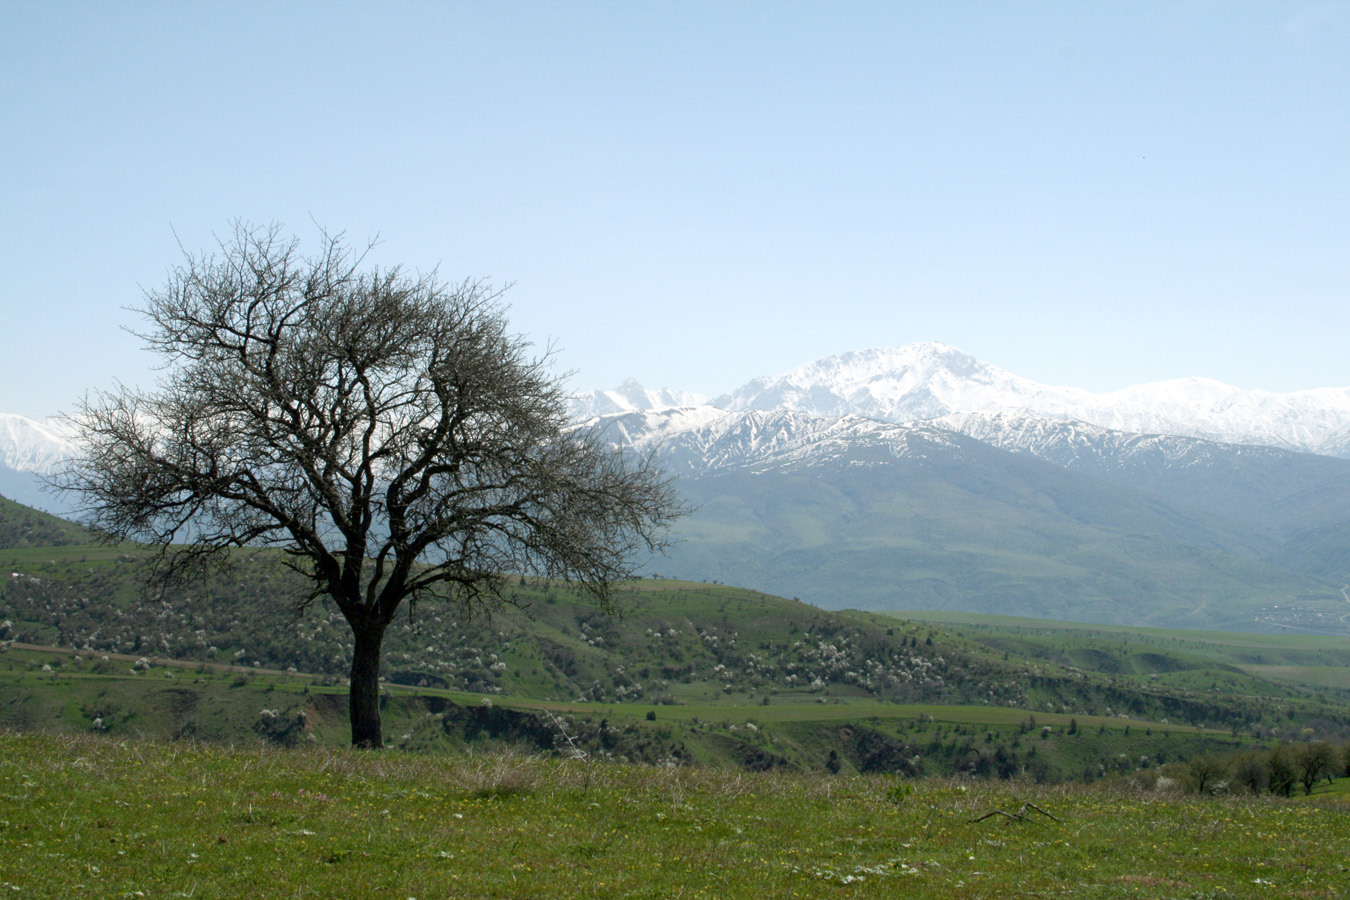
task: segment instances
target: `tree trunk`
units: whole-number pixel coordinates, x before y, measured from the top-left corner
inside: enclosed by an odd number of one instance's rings
[[[354,747],[376,749],[383,747],[380,707],[379,669],[384,628],[378,624],[354,629],[354,648],[350,675],[349,706],[352,741]]]

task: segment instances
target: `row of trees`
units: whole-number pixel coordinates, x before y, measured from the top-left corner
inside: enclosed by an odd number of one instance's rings
[[[1337,746],[1323,740],[1306,743],[1280,744],[1266,751],[1254,750],[1229,755],[1206,754],[1193,758],[1186,764],[1184,775],[1186,788],[1198,793],[1215,793],[1241,791],[1256,793],[1269,792],[1288,797],[1300,787],[1307,796],[1321,779],[1329,781],[1350,773],[1350,745]]]

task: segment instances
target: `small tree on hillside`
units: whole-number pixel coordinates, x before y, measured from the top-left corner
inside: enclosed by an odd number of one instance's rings
[[[1337,759],[1334,749],[1328,742],[1319,741],[1298,745],[1294,753],[1294,761],[1299,780],[1305,790],[1305,794],[1310,795],[1315,784],[1320,778],[1325,777],[1330,781],[1334,774],[1334,765]]]
[[[339,237],[325,235],[315,256],[301,256],[296,239],[238,224],[218,255],[188,255],[161,290],[146,293],[144,342],[163,359],[163,375],[153,392],[122,387],[87,397],[73,417],[85,449],[60,482],[83,497],[88,520],[111,540],[135,539],[157,547],[156,574],[179,582],[226,562],[231,547],[276,547],[312,587],[301,606],[321,597],[336,604],[353,631],[350,712],[353,745],[381,747],[378,674],[384,633],[405,601],[444,600],[474,606],[501,600],[506,575],[530,574],[576,581],[603,607],[611,602],[611,584],[630,575],[634,553],[661,550],[668,527],[683,511],[669,482],[647,461],[628,460],[587,431],[570,427],[562,384],[522,338],[509,332],[497,292],[475,281],[445,286],[437,277],[370,268]]]
[[[1286,745],[1280,744],[1271,749],[1267,758],[1268,778],[1269,789],[1273,793],[1287,797],[1291,795],[1293,786],[1297,777],[1297,773],[1292,750]]]
[[[1251,793],[1256,794],[1264,793],[1270,787],[1266,753],[1254,750],[1242,753],[1230,761],[1230,774],[1234,784],[1244,787]]]
[[[1207,753],[1190,759],[1187,765],[1187,778],[1191,790],[1199,794],[1214,793],[1222,790],[1228,775],[1228,766],[1225,760],[1215,754]]]

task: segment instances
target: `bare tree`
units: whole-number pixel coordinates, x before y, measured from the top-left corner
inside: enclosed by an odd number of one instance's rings
[[[349,712],[354,746],[382,746],[378,679],[383,635],[404,601],[442,600],[475,606],[502,601],[505,574],[529,574],[577,581],[602,607],[611,605],[611,585],[631,574],[635,553],[661,551],[669,526],[685,511],[652,460],[628,460],[587,431],[570,426],[562,382],[520,336],[509,333],[499,293],[479,282],[444,285],[435,274],[412,276],[398,270],[362,269],[365,255],[325,232],[317,254],[304,257],[295,238],[239,223],[215,254],[187,254],[162,289],[146,293],[144,342],[163,359],[163,375],[152,392],[120,386],[85,398],[73,417],[86,451],[61,478],[61,486],[82,496],[87,519],[111,540],[134,539],[156,547],[156,573],[165,581],[183,581],[227,562],[231,547],[271,547],[311,581],[301,607],[322,597],[336,604],[353,631]]]

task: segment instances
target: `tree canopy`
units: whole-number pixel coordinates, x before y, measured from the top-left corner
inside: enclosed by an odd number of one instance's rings
[[[113,540],[133,539],[156,546],[159,577],[182,581],[226,560],[232,547],[273,547],[310,580],[308,603],[320,598],[335,604],[352,628],[351,712],[353,744],[380,747],[378,676],[382,635],[403,603],[435,599],[471,605],[501,600],[505,576],[525,574],[576,581],[607,606],[612,583],[632,575],[636,554],[661,551],[671,524],[685,511],[652,459],[630,459],[570,421],[562,378],[552,373],[548,352],[534,357],[529,342],[509,330],[500,292],[477,280],[446,285],[437,275],[373,267],[339,235],[323,233],[318,251],[308,256],[276,226],[257,228],[239,222],[211,255],[186,253],[163,287],[145,294],[143,341],[164,365],[155,389],[121,386],[88,394],[72,417],[85,449],[61,481],[82,497],[87,521]]]

